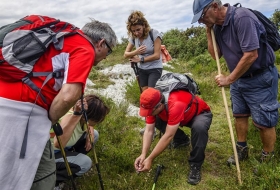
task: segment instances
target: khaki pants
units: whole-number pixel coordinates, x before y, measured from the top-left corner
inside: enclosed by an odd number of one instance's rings
[[[36,173],[31,190],[53,190],[55,186],[56,176],[56,172],[55,174],[56,168],[54,156],[54,153],[52,145],[50,141],[51,140],[49,140],[46,145],[42,156]]]

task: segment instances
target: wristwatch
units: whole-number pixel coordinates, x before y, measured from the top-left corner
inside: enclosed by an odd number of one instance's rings
[[[144,57],[141,57],[140,59],[140,63],[144,63]]]
[[[73,114],[73,115],[77,115],[78,116],[83,114],[83,112],[74,111]]]

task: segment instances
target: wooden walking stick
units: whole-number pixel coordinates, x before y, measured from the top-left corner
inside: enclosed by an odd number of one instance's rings
[[[238,180],[240,185],[242,184],[241,175],[240,170],[238,157],[236,148],[234,136],[233,132],[232,125],[228,108],[227,101],[225,93],[224,87],[220,87],[222,88],[222,94],[225,107],[226,113],[227,118],[229,127],[232,144],[234,152],[234,156],[236,164]],[[212,41],[214,49],[215,57],[217,65],[218,70],[218,74],[221,74],[221,68],[218,55],[217,46],[215,37],[213,29],[211,29],[211,33]]]

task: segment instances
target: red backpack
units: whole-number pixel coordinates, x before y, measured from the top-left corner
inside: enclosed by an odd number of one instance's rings
[[[64,70],[59,70],[52,72],[32,72],[34,65],[40,57],[47,49],[52,42],[57,50],[61,50],[63,47],[64,37],[79,33],[78,28],[71,24],[51,17],[36,15],[29,15],[13,23],[4,26],[0,28],[0,79],[6,81],[14,82],[21,81],[28,85],[39,94],[44,101],[46,100],[40,92],[43,87],[52,77],[59,78],[63,77]],[[30,77],[37,77],[40,76],[47,76],[41,88],[38,88],[30,79]]]

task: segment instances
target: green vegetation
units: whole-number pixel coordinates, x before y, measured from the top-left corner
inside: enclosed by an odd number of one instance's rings
[[[141,152],[142,141],[139,131],[145,124],[143,119],[127,116],[127,112],[128,102],[139,106],[139,88],[136,80],[126,87],[126,100],[118,106],[110,99],[103,97],[104,101],[110,106],[111,110],[104,122],[95,127],[101,135],[96,146],[96,151],[104,186],[106,190],[143,190],[152,189],[153,180],[157,164],[163,164],[165,168],[160,176],[156,185],[156,189],[167,190],[199,189],[203,190],[238,189],[245,190],[249,189],[260,190],[280,189],[280,145],[278,140],[276,144],[274,161],[261,164],[257,161],[261,152],[261,143],[258,130],[251,124],[249,129],[248,142],[250,148],[249,159],[240,163],[241,174],[243,183],[239,186],[235,166],[227,167],[226,161],[233,153],[229,129],[222,97],[221,90],[214,82],[214,78],[217,74],[217,68],[216,63],[209,55],[206,50],[206,41],[204,28],[198,27],[193,27],[184,31],[174,29],[164,34],[163,41],[167,48],[175,59],[169,63],[172,67],[164,67],[165,70],[182,73],[183,72],[192,73],[194,78],[199,84],[201,91],[201,96],[210,106],[214,115],[212,124],[209,133],[209,141],[206,150],[206,157],[202,169],[202,181],[196,186],[189,185],[186,181],[189,170],[188,159],[190,151],[190,147],[177,150],[167,149],[157,158],[153,162],[152,170],[150,172],[137,174],[134,169],[133,165],[135,158],[139,156]],[[128,62],[123,57],[123,52],[126,46],[127,39],[122,39],[122,43],[117,46],[114,50],[114,54],[104,61],[92,71],[91,78],[96,84],[95,88],[100,87],[105,88],[110,83],[109,78],[98,72],[98,70],[114,64]],[[83,190],[95,190],[100,189],[99,179],[94,164],[93,168],[84,176],[77,180],[78,189]],[[222,73],[228,73],[225,62],[222,58],[221,61]],[[280,51],[276,51],[276,64],[278,68],[280,64]],[[230,110],[229,89],[225,88],[228,104]],[[158,137],[153,141],[151,149],[155,146],[159,139]],[[190,129],[185,127],[181,129],[190,135]],[[277,129],[277,135],[279,139],[279,123]],[[231,121],[234,128],[234,121],[231,116]],[[89,157],[93,158],[91,152]]]

